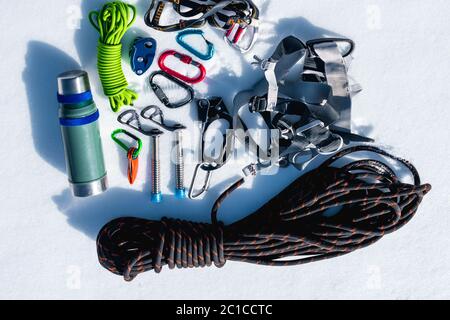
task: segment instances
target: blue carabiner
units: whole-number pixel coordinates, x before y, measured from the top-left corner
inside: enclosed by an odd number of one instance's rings
[[[205,38],[203,30],[197,29],[187,29],[189,30],[184,30],[178,33],[176,37],[176,40],[178,44],[191,53],[200,59],[205,60],[209,60],[213,57],[215,49],[213,43],[212,43],[208,40]],[[207,47],[207,52],[203,53],[194,48],[189,44],[185,42],[184,38],[189,35],[199,35],[205,40]]]

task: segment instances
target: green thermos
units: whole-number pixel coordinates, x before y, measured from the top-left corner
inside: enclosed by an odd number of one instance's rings
[[[66,167],[70,185],[75,197],[87,197],[99,194],[107,190],[107,176],[98,122],[99,116],[99,112],[93,100],[88,75],[85,71],[77,70],[63,73],[59,75],[57,80],[58,84],[59,119],[61,128],[65,152]]]

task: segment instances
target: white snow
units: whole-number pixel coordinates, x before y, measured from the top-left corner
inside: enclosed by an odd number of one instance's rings
[[[220,32],[206,27],[206,35],[216,44],[217,56],[207,64],[208,79],[196,87],[198,95],[223,95],[229,105],[235,93],[248,87],[263,75],[250,66],[253,54],[266,58],[284,36],[292,34],[304,40],[337,34],[352,38],[357,44],[351,74],[365,89],[354,99],[353,110],[355,129],[376,139],[379,144],[412,161],[417,167],[424,181],[433,184],[433,190],[425,199],[417,215],[407,226],[370,247],[340,258],[292,268],[272,268],[229,262],[223,269],[179,270],[173,271],[166,269],[159,275],[148,271],[130,284],[103,269],[97,261],[95,238],[99,229],[112,218],[131,215],[155,219],[165,216],[208,222],[210,209],[217,196],[237,177],[240,167],[230,165],[214,174],[210,191],[204,200],[182,202],[173,198],[173,170],[169,165],[168,156],[164,155],[163,173],[165,201],[158,206],[149,202],[148,139],[141,160],[141,169],[135,186],[129,187],[125,174],[124,153],[109,139],[110,132],[119,125],[102,92],[96,71],[96,48],[97,34],[86,19],[88,12],[103,5],[103,1],[79,0],[48,0],[44,1],[4,1],[0,32],[3,52],[0,67],[2,147],[1,151],[0,298],[126,299],[213,298],[238,299],[328,298],[349,299],[450,298],[449,201],[449,167],[450,69],[449,2],[445,0],[422,1],[416,0],[335,0],[296,0],[258,1],[262,14],[261,38],[251,53],[244,56],[225,45]],[[101,130],[111,188],[106,194],[90,199],[74,199],[70,194],[64,167],[64,158],[57,118],[56,75],[79,66],[89,72],[97,104],[101,112]],[[258,178],[235,193],[222,207],[221,215],[226,223],[246,216],[295,179],[300,174],[292,169],[278,175]],[[159,33],[146,27],[142,19],[148,0],[136,1],[140,16],[125,40],[129,42],[135,34],[149,34],[157,39],[159,48],[180,48],[175,41],[175,33]],[[192,132],[196,131],[192,119],[197,115],[193,105],[174,111],[166,110],[166,117],[187,124]],[[142,107],[157,101],[147,89],[136,105]],[[127,77],[133,85],[142,88],[144,80],[127,71]],[[167,134],[163,139],[163,154],[167,154],[171,139]],[[195,164],[187,165],[187,180],[191,175]]]

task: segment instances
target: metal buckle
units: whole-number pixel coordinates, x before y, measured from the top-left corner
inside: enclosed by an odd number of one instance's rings
[[[254,113],[258,112],[259,113],[267,111],[271,111],[267,109],[267,99],[263,97],[255,96],[250,100],[249,107],[250,112]]]
[[[315,127],[319,126],[323,128],[325,127],[325,125],[322,121],[318,120],[315,120],[308,124],[298,128],[295,131],[295,135],[305,137],[303,133]],[[340,141],[340,142],[337,148],[334,150],[327,152],[323,152],[320,148],[316,148],[318,154],[323,155],[331,155],[340,150],[341,150],[344,145],[344,140],[342,136],[335,134],[339,137]]]
[[[325,125],[322,121],[318,120],[315,120],[303,126],[296,129],[295,130],[295,135],[300,136],[304,136],[303,133],[317,126],[324,127],[325,127]]]
[[[231,147],[229,141],[229,135],[224,134],[223,140],[224,138],[222,149],[220,155],[215,159],[209,157],[204,154],[205,146],[204,136],[209,127],[214,121],[222,119],[228,122],[230,129],[232,128],[233,123],[233,119],[227,110],[222,98],[218,97],[211,97],[208,99],[202,99],[198,101],[198,116],[200,121],[202,121],[201,138],[201,162],[196,167],[191,183],[188,195],[190,199],[196,199],[208,191],[213,171],[220,169],[227,161],[231,153]],[[201,189],[195,189],[196,183],[200,170],[205,171],[206,175],[205,180]]]

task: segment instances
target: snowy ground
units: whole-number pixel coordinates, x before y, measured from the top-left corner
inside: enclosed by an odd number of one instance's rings
[[[418,167],[424,182],[430,182],[434,187],[409,225],[370,247],[340,258],[299,267],[278,269],[229,262],[224,269],[164,271],[160,274],[146,273],[130,283],[102,269],[97,261],[95,238],[102,225],[117,216],[132,215],[156,219],[164,215],[208,222],[210,209],[216,197],[235,177],[240,168],[228,167],[213,177],[213,187],[204,200],[179,202],[171,196],[173,183],[168,167],[164,174],[165,203],[156,206],[149,203],[147,152],[146,148],[136,186],[129,187],[125,177],[123,154],[108,136],[118,124],[101,92],[95,68],[97,34],[86,19],[88,11],[100,7],[103,1],[81,0],[2,1],[3,14],[0,32],[3,50],[0,73],[3,141],[1,174],[0,271],[0,298],[86,298],[90,299],[249,298],[339,298],[450,298],[449,203],[450,188],[448,182],[450,95],[448,88],[450,67],[449,2],[445,0],[378,0],[301,0],[257,1],[262,11],[262,37],[250,55],[243,56],[224,45],[217,31],[206,28],[207,35],[217,46],[217,57],[207,64],[209,74],[206,83],[196,87],[199,94],[224,95],[229,102],[235,93],[246,88],[262,75],[250,66],[253,53],[265,58],[283,36],[293,34],[305,40],[337,34],[353,38],[357,45],[351,75],[363,85],[364,91],[354,99],[354,124],[357,131],[375,138],[382,145],[412,161]],[[57,73],[80,66],[89,72],[97,103],[102,113],[101,128],[111,188],[102,196],[85,200],[73,199],[68,191],[55,99]],[[251,213],[299,175],[295,170],[288,170],[275,177],[263,178],[247,185],[226,202],[221,212],[227,223]],[[173,34],[157,33],[145,27],[142,18],[148,1],[135,1],[141,14],[131,34],[149,33],[157,39],[160,48],[177,48]],[[185,107],[166,115],[193,127],[194,108]],[[144,106],[155,100],[151,94],[143,94],[138,106]],[[128,73],[130,83],[142,87],[139,79]],[[191,163],[187,169],[189,178],[194,167]],[[164,142],[169,146],[170,138],[166,135]]]

